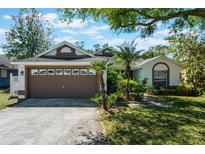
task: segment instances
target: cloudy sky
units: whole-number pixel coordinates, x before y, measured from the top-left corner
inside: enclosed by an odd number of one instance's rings
[[[132,40],[138,36],[137,33],[127,34],[124,33],[119,35],[115,34],[114,32],[109,29],[109,26],[103,23],[97,22],[97,23],[90,20],[89,19],[84,22],[78,19],[74,19],[72,23],[70,24],[62,23],[59,19],[59,15],[57,9],[40,9],[40,10],[43,14],[43,20],[48,20],[51,22],[54,27],[54,31],[52,35],[55,37],[54,42],[58,43],[65,40],[71,43],[75,43],[77,41],[84,41],[85,43],[85,48],[90,49],[92,49],[94,44],[98,43],[101,44],[108,43],[109,45],[116,46],[122,44],[125,40],[127,41]],[[139,50],[143,49],[147,49],[151,46],[157,45],[160,44],[166,44],[166,42],[162,39],[167,36],[169,31],[166,27],[161,26],[158,31],[154,34],[154,36],[149,38],[145,40],[138,38],[136,40],[138,44],[138,48]],[[14,15],[18,13],[19,9],[0,9],[0,40],[1,44],[5,43],[5,39],[4,35],[6,31],[8,31],[10,27],[13,23],[10,17],[10,15]],[[0,53],[2,53],[1,49],[0,48]]]

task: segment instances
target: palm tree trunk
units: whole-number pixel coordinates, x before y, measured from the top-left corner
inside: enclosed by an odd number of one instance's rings
[[[106,103],[105,95],[105,91],[104,86],[105,86],[102,73],[100,73],[99,77],[101,89],[100,87],[101,100],[102,102],[101,101],[102,105],[101,103],[101,108],[106,111],[108,110]]]
[[[130,97],[129,92],[130,87],[129,89],[130,75],[130,67],[128,64],[126,67],[126,73],[127,75],[126,74],[127,78],[126,93],[126,98],[128,101]]]

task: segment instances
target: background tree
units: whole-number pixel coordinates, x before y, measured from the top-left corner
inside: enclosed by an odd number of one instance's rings
[[[101,48],[100,44],[94,44],[93,47],[95,52],[99,51]]]
[[[169,49],[170,47],[169,51],[173,56],[174,58],[182,63],[186,72],[187,82],[192,84],[195,88],[205,89],[205,35],[194,31],[193,33],[177,34],[173,35],[167,38],[170,44]]]
[[[107,61],[96,61],[92,63],[91,68],[92,69],[96,71],[97,75],[99,75],[100,92],[101,100],[101,108],[106,111],[108,110],[106,103],[105,92],[105,85],[103,75],[103,73],[106,69]]]
[[[81,48],[79,49],[84,49],[85,45],[85,42],[83,41],[78,41],[76,42],[75,43],[76,47]]]
[[[102,45],[102,48],[107,48],[111,47],[111,45],[110,47],[108,43],[106,43]]]
[[[141,51],[136,51],[136,49],[137,43],[136,45],[135,41],[134,39],[131,43],[127,42],[125,42],[120,46],[118,46],[119,50],[120,51],[115,51],[114,53],[119,60],[120,58],[122,65],[123,63],[127,79],[126,92],[126,98],[129,99],[129,83],[131,76],[130,71],[131,73],[131,63],[135,60],[141,57],[140,54]]]
[[[10,29],[5,35],[6,39],[6,43],[1,46],[4,52],[9,56],[15,57],[19,59],[32,57],[46,50],[50,46],[52,45],[51,32],[52,34],[52,25],[47,21],[46,20],[44,24],[42,20],[42,15],[38,10],[34,9],[20,9],[19,13],[16,15],[12,15],[11,17],[14,23],[12,27]]]
[[[140,32],[142,37],[146,37],[151,35],[157,30],[160,25],[168,25],[172,31],[176,31],[187,28],[191,28],[195,27],[204,31],[205,27],[205,9],[195,8],[172,8],[168,9],[163,8],[141,9],[129,8],[125,9],[119,8],[115,8],[110,9],[106,8],[97,8],[95,9],[58,9],[62,12],[64,20],[70,23],[72,19],[77,17],[82,19],[91,18],[95,21],[100,21],[105,23],[109,25],[111,29],[119,33],[124,32],[129,33],[136,32]]]
[[[152,47],[151,46],[148,50],[144,51],[143,50],[142,58],[146,59],[149,58],[155,57],[161,55],[162,55],[166,56],[168,53],[168,46],[162,45],[157,45]]]

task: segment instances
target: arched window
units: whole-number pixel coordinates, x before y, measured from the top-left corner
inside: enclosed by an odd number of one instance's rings
[[[157,63],[153,66],[152,73],[152,78],[154,79],[152,79],[154,87],[155,86],[169,86],[169,66],[165,63],[159,62],[161,63]]]
[[[71,53],[72,52],[70,48],[68,47],[64,47],[61,49],[61,53]]]

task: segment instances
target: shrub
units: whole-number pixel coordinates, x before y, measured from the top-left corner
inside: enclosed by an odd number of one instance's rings
[[[95,96],[90,99],[97,104],[99,107],[101,104],[101,96],[98,94],[95,95]]]
[[[111,107],[116,106],[117,103],[121,101],[122,101],[122,93],[120,92],[116,92],[111,94],[107,97],[107,103],[108,107]]]
[[[147,92],[151,93],[149,94],[162,95],[171,95],[186,96],[199,96],[200,94],[200,93],[199,89],[192,87],[194,86],[188,85],[184,85],[180,84],[179,86],[175,86],[163,87],[154,87],[150,88],[150,86],[147,90]]]
[[[143,99],[144,93],[146,89],[146,85],[140,84],[139,84],[135,81],[134,80],[130,80],[129,87],[130,91],[129,89],[130,95],[130,100],[141,101]],[[123,93],[125,93],[126,92],[126,88],[127,80],[125,79],[120,81],[119,82],[118,89]]]
[[[130,92],[136,93],[141,92],[145,92],[145,86],[141,85],[143,84],[138,84],[136,81],[132,80],[130,80],[129,85]],[[126,79],[119,81],[118,88],[118,90],[124,93],[125,92],[126,92],[127,79]]]
[[[107,82],[108,88],[107,86],[108,94],[110,94],[116,92],[118,88],[118,85],[119,81],[123,79],[123,78],[122,74],[115,70],[111,68],[109,68],[107,74],[108,79],[107,77]]]

